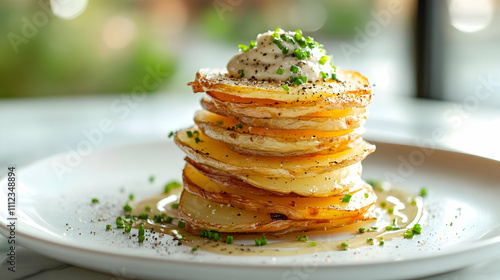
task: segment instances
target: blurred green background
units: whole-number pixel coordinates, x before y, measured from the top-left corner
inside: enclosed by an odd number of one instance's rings
[[[196,51],[207,56],[227,49],[228,59],[238,52],[237,44],[255,39],[257,34],[278,27],[291,30],[299,28],[311,35],[332,41],[337,39],[352,40],[356,33],[352,26],[363,26],[370,19],[370,11],[383,3],[368,1],[222,1],[178,1],[174,0],[118,1],[83,1],[30,1],[19,1],[3,1],[0,10],[0,33],[4,35],[0,50],[0,82],[2,86],[0,97],[36,97],[130,92],[133,87],[141,84],[147,67],[157,67],[170,74],[160,86],[149,91],[164,91],[171,86],[180,88],[193,77],[194,72],[177,79],[182,64],[190,62],[193,55],[186,50],[187,45],[196,46]],[[205,65],[199,59],[194,68],[224,66],[225,62],[208,60]],[[58,7],[66,5],[72,2],[78,11],[58,11]]]
[[[342,0],[326,1],[284,0],[268,1],[218,0],[212,1],[190,0],[99,1],[95,0],[42,0],[38,1],[20,0],[7,0],[0,3],[0,98],[66,96],[127,93],[142,83],[148,69],[159,69],[168,75],[159,85],[145,90],[149,92],[164,92],[186,89],[185,84],[191,80],[199,67],[223,67],[232,56],[238,53],[237,44],[254,40],[257,34],[278,27],[288,30],[302,29],[304,33],[323,43],[337,65],[362,72],[375,84],[377,92],[388,95],[415,95],[415,70],[414,37],[417,0],[400,1],[382,0]],[[479,75],[493,75],[499,79],[498,61],[499,34],[499,0],[452,0],[446,2],[441,13],[447,13],[441,27],[446,35],[445,54],[445,98],[457,101],[473,91]],[[498,93],[494,100],[489,100],[488,105],[500,105]]]

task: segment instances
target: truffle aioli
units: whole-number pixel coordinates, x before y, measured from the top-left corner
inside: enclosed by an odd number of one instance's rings
[[[257,36],[256,46],[246,52],[242,52],[234,56],[229,62],[227,66],[229,74],[235,77],[253,78],[259,80],[266,80],[287,81],[290,77],[305,76],[308,81],[315,81],[322,80],[323,76],[321,72],[326,73],[331,77],[331,73],[336,71],[332,66],[331,57],[326,56],[326,52],[322,46],[318,45],[312,48],[308,46],[302,48],[296,40],[288,41],[282,40],[279,36],[278,39],[283,47],[288,48],[288,53],[284,55],[282,50],[277,44],[273,42],[273,34],[284,35],[294,38],[296,32],[287,32],[281,31],[269,31]],[[295,48],[304,51],[310,51],[310,56],[300,60],[294,53]],[[298,66],[298,72],[294,74],[291,70],[292,65]],[[321,64],[320,59],[325,56],[329,57],[325,63]],[[277,74],[278,69],[284,69],[282,74]]]

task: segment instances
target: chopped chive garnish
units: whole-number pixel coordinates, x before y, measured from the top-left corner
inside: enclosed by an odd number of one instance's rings
[[[132,211],[132,207],[128,204],[128,201],[124,206],[123,208],[124,210],[129,212]]]
[[[367,230],[363,227],[359,228],[359,233],[363,233]]]
[[[111,229],[111,224],[107,224],[106,227],[107,230]]]
[[[289,91],[290,90],[288,86],[286,85],[282,85],[282,87],[285,91]]]
[[[151,210],[151,206],[145,206],[145,210],[150,211]]]
[[[292,65],[290,69],[292,73],[297,74],[299,70],[299,67],[295,66],[297,65]]]
[[[385,242],[383,240],[378,243],[380,244],[378,245],[383,246]]]
[[[148,219],[149,215],[147,213],[143,213],[139,215],[138,218],[139,219],[145,220]]]
[[[143,224],[140,224],[139,227],[138,235],[141,236],[143,236],[145,234],[145,230]]]
[[[177,227],[178,226],[180,228],[184,228],[186,224],[186,223],[182,221],[178,221]]]
[[[153,221],[157,223],[164,222],[164,218],[167,216],[164,214],[160,215],[156,215],[156,213],[153,217]]]
[[[221,238],[221,237],[219,232],[211,231],[210,230],[209,237],[209,238],[215,241],[219,241]]]
[[[223,125],[223,121],[220,121],[216,122],[216,125],[219,126]]]
[[[392,225],[394,226],[386,226],[386,228],[385,228],[387,231],[398,230],[401,228],[397,226]]]
[[[309,240],[308,237],[309,236],[304,236],[304,241],[308,242],[307,241]]]
[[[412,239],[414,237],[414,233],[413,233],[412,229],[407,229],[403,235],[404,238],[407,239]]]
[[[149,180],[150,182],[154,182],[155,178],[154,176],[150,176]]]
[[[316,246],[317,244],[317,242],[313,241],[309,244],[312,246]]]
[[[191,251],[193,252],[198,250],[198,248],[196,247],[192,247]]]
[[[284,73],[284,69],[283,68],[279,68],[276,70],[276,74],[281,75]]]
[[[285,34],[282,34],[279,36],[283,41],[288,42],[292,42],[293,38]]]
[[[128,233],[131,231],[131,225],[126,225],[124,230],[127,234]]]
[[[167,223],[171,223],[173,221],[173,217],[167,216],[164,221]]]
[[[326,73],[322,71],[320,71],[320,73],[322,77],[323,81],[324,80],[328,77],[328,73]]]
[[[299,235],[298,237],[298,241],[301,241],[302,237],[302,235]]]
[[[253,240],[255,241],[255,245],[257,246],[261,246],[262,244],[261,245],[261,241],[262,240],[258,239]]]
[[[349,245],[345,242],[344,242],[340,245],[343,247],[348,247]]]
[[[411,205],[416,206],[416,200],[413,198],[411,202]]]
[[[382,236],[378,238],[380,239],[378,240],[384,240],[384,237]]]
[[[294,38],[298,41],[302,40],[302,31],[299,29],[298,28],[295,32],[295,34]]]
[[[389,208],[388,211],[389,214],[393,214],[394,213],[394,209],[393,208]]]
[[[227,236],[226,239],[226,243],[229,244],[233,244],[233,236]]]
[[[241,51],[246,53],[247,52],[250,50],[250,47],[246,45],[239,44],[238,46]]]
[[[372,230],[378,230],[378,227],[373,227],[375,226],[371,227]]]
[[[132,194],[129,195],[129,200],[134,200],[134,195]]]
[[[94,203],[94,204],[99,202],[100,201],[96,198],[94,198],[90,201],[93,203]]]
[[[186,133],[188,137],[188,138],[192,138],[193,137],[193,133],[190,131],[186,131]]]
[[[176,181],[171,181],[167,183],[164,188],[164,193],[168,193],[170,191],[174,188],[180,187],[181,185],[182,184]]]
[[[209,239],[215,240],[219,240],[218,239],[220,235],[218,232],[214,231],[210,231],[209,234]]]
[[[380,204],[382,208],[385,208],[386,206],[386,202],[381,202]]]
[[[306,58],[306,55],[301,49],[297,48],[294,51],[295,55],[298,59],[302,59],[301,60]]]
[[[328,61],[328,57],[326,56],[322,56],[319,61],[320,64],[323,65]]]
[[[262,236],[261,243],[261,245],[266,245],[267,244],[267,240],[265,236]]]
[[[198,138],[200,137],[195,137],[194,139],[196,144],[198,144],[199,142],[203,142]]]
[[[175,132],[173,131],[171,131],[170,133],[169,131],[168,138],[172,138],[170,137],[174,136]]]
[[[305,48],[307,45],[305,41],[303,40],[297,40],[297,42],[301,48]]]
[[[347,194],[346,193],[342,199],[342,202],[350,202],[350,200],[352,196],[353,195]]]
[[[239,129],[242,129],[243,127],[244,126],[240,123],[238,123],[238,125],[237,123],[235,127]]]
[[[290,81],[292,84],[292,85],[296,86],[300,85],[304,83],[307,83],[307,77],[305,76],[298,76],[296,77],[290,77]]]
[[[420,224],[415,224],[412,229],[412,231],[416,234],[421,234],[421,231],[422,229]]]
[[[250,44],[250,48],[252,49],[256,47],[256,41],[251,41]]]
[[[420,191],[420,196],[424,197],[425,196],[427,195],[427,189],[426,188],[422,188]]]
[[[278,38],[274,38],[273,41],[273,43],[277,45],[280,50],[281,50],[284,55],[288,54],[289,50],[289,48],[285,46],[284,47],[282,43]]]
[[[178,209],[179,207],[179,203],[172,203],[171,206],[173,209]]]
[[[373,243],[374,242],[373,238],[368,238],[367,241],[367,243]]]
[[[366,193],[364,194],[365,198],[368,198],[370,196],[368,195],[370,194]]]
[[[243,69],[239,69],[238,72],[239,78],[243,78],[244,76],[244,70]]]
[[[306,41],[308,47],[312,49],[320,45],[318,44],[320,43],[315,42],[313,38],[309,36],[307,36],[305,41]]]
[[[144,242],[145,238],[145,236],[144,235],[140,235],[138,238],[138,239],[140,243]]]
[[[295,40],[291,37],[287,35],[283,34],[281,35],[280,36],[280,37],[283,41],[288,42],[294,44],[295,44]]]

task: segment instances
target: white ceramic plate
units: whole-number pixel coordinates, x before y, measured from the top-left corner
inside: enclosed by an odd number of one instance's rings
[[[500,251],[500,162],[458,153],[377,142],[377,151],[364,161],[364,178],[387,179],[416,193],[424,186],[429,190],[425,200],[428,217],[423,226],[423,233],[411,240],[394,240],[382,246],[369,246],[353,250],[284,257],[238,257],[212,254],[201,251],[193,253],[189,247],[179,246],[168,237],[160,238],[162,244],[147,243],[141,246],[120,231],[105,231],[105,224],[112,224],[130,193],[134,193],[137,200],[161,192],[164,183],[173,179],[179,180],[183,164],[183,154],[170,142],[154,143],[98,150],[78,159],[75,154],[55,156],[16,170],[17,184],[16,239],[19,244],[63,262],[120,276],[148,278],[196,279],[387,279],[416,278],[449,271],[473,264],[498,255]],[[7,206],[0,209],[0,231],[7,236]],[[7,180],[0,181],[2,188],[0,199],[2,206],[7,199]],[[98,198],[100,203],[92,205],[91,198]],[[155,175],[155,182],[149,182],[150,175]]]

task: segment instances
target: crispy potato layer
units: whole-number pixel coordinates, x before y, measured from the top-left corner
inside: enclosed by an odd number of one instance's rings
[[[337,79],[319,82],[310,82],[297,86],[289,86],[289,90],[283,90],[284,82],[232,78],[223,70],[202,69],[197,73],[195,81],[190,84],[194,92],[206,92],[201,104],[205,110],[199,110],[194,116],[195,126],[176,132],[174,141],[186,154],[187,163],[183,172],[184,189],[180,198],[179,214],[194,230],[202,229],[236,233],[266,233],[281,234],[291,232],[325,230],[374,218],[373,210],[377,198],[372,188],[361,179],[361,161],[375,150],[375,146],[362,139],[367,115],[366,107],[371,101],[372,91],[366,78],[354,71],[338,70]]]

